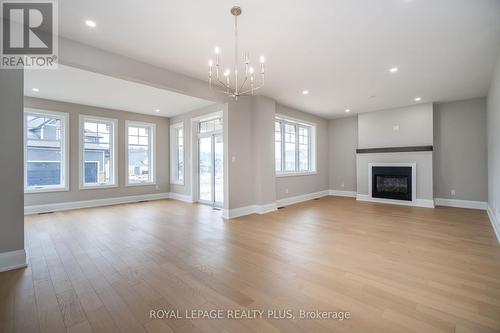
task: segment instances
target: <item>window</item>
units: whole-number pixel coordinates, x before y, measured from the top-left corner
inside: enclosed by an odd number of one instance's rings
[[[275,169],[278,176],[294,175],[301,174],[315,173],[315,125],[308,124],[282,117],[277,117],[275,121]]]
[[[170,183],[173,184],[184,185],[184,133],[183,122],[171,125],[170,129],[171,157],[170,156],[171,164],[171,179]]]
[[[204,133],[222,130],[222,126],[223,122],[221,117],[217,117],[212,119],[200,121],[198,127],[199,125],[199,134]]]
[[[68,125],[68,114],[49,111],[43,111],[27,109],[24,114],[25,133],[24,142],[24,154],[25,158],[24,169],[24,184],[25,192],[37,192],[60,191],[68,190],[67,176],[68,164],[68,135],[67,131]]]
[[[113,187],[117,186],[116,177],[117,172],[116,167],[116,150],[117,120],[81,115],[80,120],[80,188],[92,188]]]
[[[155,184],[155,170],[154,166],[155,156],[154,144],[155,140],[155,124],[141,123],[126,121],[127,163],[127,185],[131,186],[136,185]]]

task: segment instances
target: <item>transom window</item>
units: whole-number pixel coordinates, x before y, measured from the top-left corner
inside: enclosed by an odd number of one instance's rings
[[[297,174],[312,173],[316,171],[315,166],[315,125],[303,123],[297,121],[281,117],[275,118],[275,170],[277,175],[292,175]]]
[[[154,157],[155,126],[154,124],[133,122],[127,121],[126,127],[127,131],[127,185],[137,185],[152,184],[155,182],[154,165],[155,155]]]
[[[116,134],[117,120],[87,116],[80,116],[81,145],[80,152],[81,174],[81,188],[94,188],[116,186]]]
[[[182,122],[175,124],[171,125],[170,129],[171,155],[171,184],[175,184],[182,185],[184,184],[184,127]]]
[[[24,115],[25,130],[24,147],[25,163],[24,182],[25,192],[42,192],[68,190],[67,177],[68,162],[67,161],[67,142],[68,114],[49,111],[27,110]]]
[[[223,123],[221,117],[211,119],[202,121],[199,122],[199,134],[203,133],[217,131],[222,130],[222,125]]]

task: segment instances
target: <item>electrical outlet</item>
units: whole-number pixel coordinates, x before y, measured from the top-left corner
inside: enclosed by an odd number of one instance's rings
[[[236,162],[236,157],[234,156],[233,155],[231,159],[232,163]]]
[[[394,125],[393,126],[393,131],[397,132],[398,130],[399,132],[399,128],[400,129],[398,124]]]
[[[286,195],[287,194],[289,193],[289,189],[287,187],[285,190]]]
[[[456,194],[456,192],[453,188],[450,192],[452,196],[455,196]]]
[[[343,182],[342,181],[341,187],[344,188],[345,187],[345,183]]]

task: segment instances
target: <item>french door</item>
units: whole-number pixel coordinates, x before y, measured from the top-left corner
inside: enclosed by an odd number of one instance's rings
[[[223,186],[224,182],[223,171],[223,138],[222,133],[204,133],[198,135],[198,202],[219,207],[223,207],[224,194],[224,190]]]

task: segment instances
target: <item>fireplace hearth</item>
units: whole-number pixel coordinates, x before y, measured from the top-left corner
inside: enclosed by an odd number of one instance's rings
[[[412,195],[412,167],[408,166],[372,166],[372,180],[371,178],[372,186],[372,198],[378,198],[411,201],[413,200]]]

